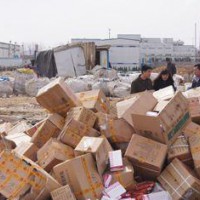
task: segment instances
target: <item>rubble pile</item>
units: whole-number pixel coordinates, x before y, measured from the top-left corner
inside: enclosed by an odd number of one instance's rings
[[[0,199],[21,200],[62,200],[66,199],[73,200],[130,200],[162,200],[196,200],[200,199],[200,170],[199,165],[200,159],[199,155],[200,143],[200,126],[199,97],[195,90],[191,90],[189,95],[179,91],[175,93],[171,86],[155,92],[147,91],[135,94],[125,98],[108,98],[101,89],[85,91],[74,92],[67,84],[63,78],[57,78],[40,89],[36,97],[37,102],[48,112],[48,116],[31,127],[25,123],[20,121],[14,127],[9,123],[0,124],[0,168]]]

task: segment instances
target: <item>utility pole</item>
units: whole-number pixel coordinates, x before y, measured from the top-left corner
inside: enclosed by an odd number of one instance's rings
[[[196,35],[197,26],[195,22],[195,63],[197,59],[197,33]]]
[[[109,34],[109,38],[110,40],[110,36],[111,30],[112,29],[108,28]]]

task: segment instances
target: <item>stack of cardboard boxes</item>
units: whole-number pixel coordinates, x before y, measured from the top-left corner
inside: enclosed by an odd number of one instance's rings
[[[143,92],[126,99],[117,100],[114,107],[112,103],[112,108],[116,114],[110,113],[109,101],[101,90],[96,90],[74,94],[62,79],[58,78],[40,90],[36,98],[39,104],[50,112],[48,118],[43,120],[32,127],[21,126],[20,131],[16,128],[2,129],[0,148],[2,150],[0,156],[0,194],[9,199],[30,199],[45,200],[50,198],[54,200],[75,199],[79,200],[114,199],[134,199],[132,195],[133,188],[137,187],[137,182],[148,181],[159,182],[162,190],[139,194],[145,199],[152,199],[156,200],[167,199],[179,200],[184,199],[192,200],[200,198],[200,159],[199,155],[200,147],[200,126],[191,120],[190,113],[195,109],[189,110],[188,101],[180,92],[166,96],[162,89],[161,93]],[[21,142],[24,137],[26,141]]]

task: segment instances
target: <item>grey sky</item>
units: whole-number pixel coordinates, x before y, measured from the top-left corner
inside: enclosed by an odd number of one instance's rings
[[[54,46],[67,43],[73,38],[108,38],[108,28],[111,28],[111,37],[115,37],[119,34],[125,33],[128,34],[140,34],[144,37],[170,37],[183,40],[187,44],[194,44],[194,24],[197,23],[197,36],[200,37],[200,0],[0,0],[0,42],[9,42],[10,40],[19,44],[26,43],[36,43],[43,44],[47,46]]]

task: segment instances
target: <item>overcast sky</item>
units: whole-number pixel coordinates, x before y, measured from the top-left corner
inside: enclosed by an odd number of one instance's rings
[[[200,0],[0,0],[0,42],[9,42],[10,40],[19,44],[26,43],[39,43],[51,47],[62,44],[65,44],[71,41],[71,38],[99,38],[104,39],[109,37],[109,27],[111,30],[111,38],[115,38],[119,34],[141,34],[142,37],[170,37],[182,40],[187,44],[194,44],[195,39],[195,23],[197,23],[197,36],[200,37]]]

